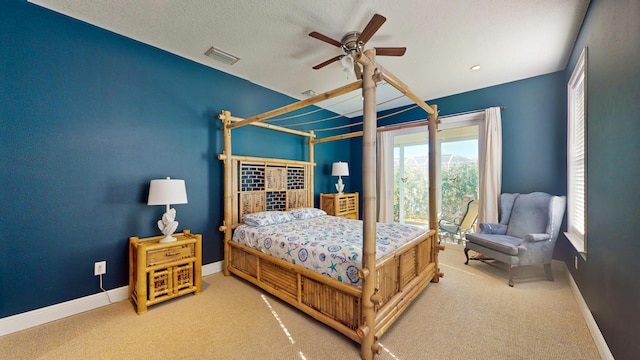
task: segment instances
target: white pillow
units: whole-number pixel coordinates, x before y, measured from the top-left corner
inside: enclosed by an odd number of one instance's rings
[[[295,220],[293,216],[289,212],[279,211],[267,211],[263,212],[260,212],[249,214],[243,216],[243,222],[249,225],[254,226],[264,226],[278,224],[287,222]]]
[[[291,215],[296,219],[307,219],[314,218],[320,216],[326,215],[326,212],[320,209],[312,208],[297,208],[290,211]]]

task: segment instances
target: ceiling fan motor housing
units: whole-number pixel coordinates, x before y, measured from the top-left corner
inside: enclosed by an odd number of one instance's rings
[[[353,31],[353,32],[346,33],[343,37],[341,41],[343,45],[343,49],[347,52],[349,53],[352,51],[360,52],[362,49],[363,43],[358,43],[358,37],[359,37],[361,33],[357,31]]]

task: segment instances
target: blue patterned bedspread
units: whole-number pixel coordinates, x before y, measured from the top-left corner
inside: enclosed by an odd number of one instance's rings
[[[309,219],[301,220],[299,219],[275,225],[259,226],[251,226],[244,224],[236,228],[233,234],[233,241],[237,242],[270,255],[301,266],[348,284],[361,286],[361,281],[358,277],[357,273],[362,263],[362,235],[363,221],[353,220],[332,216],[325,215]],[[427,229],[411,225],[378,223],[376,227],[377,239],[376,258],[378,259],[392,252],[425,233]]]

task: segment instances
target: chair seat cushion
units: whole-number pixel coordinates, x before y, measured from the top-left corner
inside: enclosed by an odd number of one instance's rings
[[[523,239],[522,239],[507,235],[494,235],[473,233],[466,235],[467,242],[471,242],[484,247],[510,255],[518,256],[518,247],[523,243]]]
[[[451,224],[453,225],[446,224],[442,224],[438,226],[440,229],[451,233],[457,233],[458,229],[458,226]]]

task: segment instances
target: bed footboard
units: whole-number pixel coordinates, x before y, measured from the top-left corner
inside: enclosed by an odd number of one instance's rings
[[[229,242],[231,248],[228,271],[256,285],[275,296],[337,330],[354,341],[361,343],[362,339],[358,332],[364,321],[361,311],[362,293],[361,288],[346,284],[304,268],[270,256],[256,250],[234,242]],[[437,240],[433,229],[415,241],[404,246],[396,252],[378,260],[376,266],[378,283],[376,287],[379,301],[376,307],[376,318],[375,331],[376,337],[380,337],[394,322],[437,274]]]

